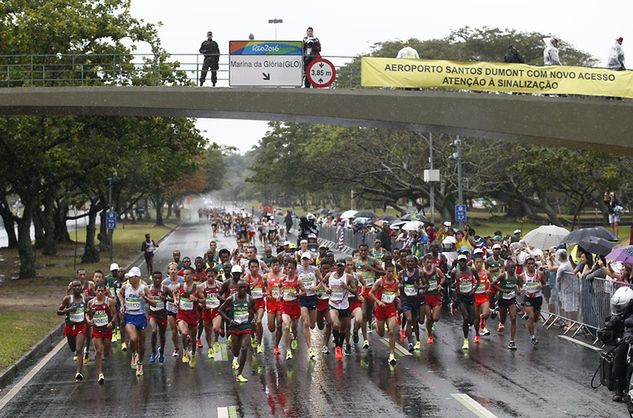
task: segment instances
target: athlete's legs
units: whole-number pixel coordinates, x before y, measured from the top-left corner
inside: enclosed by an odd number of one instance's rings
[[[396,336],[396,322],[397,318],[395,316],[387,319],[386,323],[387,327],[387,330],[389,338],[389,346],[390,354],[394,354],[395,350]]]
[[[181,320],[177,322],[178,328],[179,331],[182,337],[182,340],[183,352],[186,352],[189,348],[190,338],[190,331],[188,325],[186,321]]]
[[[103,369],[103,365],[104,347],[103,339],[101,338],[95,338],[93,340],[95,351],[96,368],[97,374],[98,374],[102,373]]]
[[[151,341],[152,353],[155,353],[157,348],[158,330],[158,326],[156,321],[154,317],[150,316],[149,317],[149,323],[151,330]]]
[[[261,308],[257,310],[256,319],[256,339],[258,344],[261,344],[263,335],[263,326],[262,321],[264,314],[264,308]]]
[[[175,316],[169,315],[168,318],[168,324],[170,328],[171,332],[171,337],[174,348],[174,351],[177,352],[179,347],[178,338],[178,327],[177,322]]]
[[[510,337],[511,341],[514,341],[515,339],[517,324],[516,318],[517,316],[517,307],[515,303],[514,303],[510,306],[509,310],[510,312],[511,330]]]

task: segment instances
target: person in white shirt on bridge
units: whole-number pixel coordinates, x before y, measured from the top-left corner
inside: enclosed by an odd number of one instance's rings
[[[620,71],[625,70],[624,59],[624,53],[621,45],[623,41],[623,37],[618,37],[615,41],[611,48],[608,59],[608,65],[607,63],[609,69],[614,70]]]
[[[396,58],[399,59],[420,59],[418,52],[413,48],[410,45],[408,41],[404,41],[406,42],[403,42],[403,47],[398,53]]]
[[[549,37],[542,39],[545,45],[544,54],[544,65],[546,66],[557,65],[561,65],[558,47],[560,43],[560,39],[553,37]]]

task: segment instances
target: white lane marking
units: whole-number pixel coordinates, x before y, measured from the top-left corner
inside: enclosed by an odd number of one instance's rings
[[[591,349],[595,351],[602,351],[602,349],[583,342],[581,341],[576,340],[568,336],[560,335],[557,337],[564,339],[582,346]]]
[[[217,407],[217,417],[220,418],[229,418],[229,412],[228,407]]]
[[[459,402],[470,411],[477,416],[481,418],[496,418],[495,415],[469,396],[469,395],[461,393],[454,393],[450,395]]]
[[[66,345],[66,339],[64,338],[47,354],[24,376],[0,401],[0,410],[2,410],[15,396],[25,385],[29,383],[32,378]]]
[[[395,347],[396,351],[398,351],[401,355],[408,356],[412,356],[412,353],[411,353],[404,347],[398,342],[396,342]],[[389,345],[389,339],[385,337],[383,337],[382,340],[387,343],[387,348]]]

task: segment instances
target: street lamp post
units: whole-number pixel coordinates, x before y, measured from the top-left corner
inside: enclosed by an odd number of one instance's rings
[[[108,229],[109,252],[109,256],[110,262],[111,264],[113,260],[113,229],[109,228]],[[109,189],[108,192],[108,213],[112,213],[113,212],[112,201],[112,177],[109,177],[108,180]]]
[[[275,19],[269,19],[268,22],[269,24],[273,24],[275,29],[275,40],[277,40],[277,24],[279,24],[283,23],[283,19],[273,18]]]

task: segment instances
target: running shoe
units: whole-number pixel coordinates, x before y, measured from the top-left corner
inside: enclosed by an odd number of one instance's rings
[[[534,334],[532,337],[531,335],[531,341],[532,345],[536,345],[538,344],[538,340]]]
[[[257,340],[254,338],[252,338],[251,341],[251,346],[254,350],[257,346]]]
[[[274,349],[274,354],[276,355],[280,355],[280,350],[278,346],[275,346]]]
[[[429,336],[427,339],[427,343],[428,345],[432,345],[434,342],[434,338],[433,336]]]
[[[485,326],[482,330],[482,334],[483,336],[487,336],[490,335],[490,332]]]
[[[237,358],[235,357],[234,357],[232,362],[232,366],[234,370],[240,369],[239,368],[239,362]]]
[[[227,342],[230,346],[232,343],[232,335],[229,335],[227,339]]]
[[[182,359],[182,363],[189,363],[190,358],[189,357],[189,352],[187,350],[183,350]]]
[[[421,344],[419,340],[418,340],[415,345],[414,350],[416,351],[420,351],[421,349]]]
[[[83,375],[79,372],[77,372],[75,376],[76,383],[77,382],[79,382],[83,380]]]
[[[408,343],[408,350],[409,352],[413,352],[414,351],[414,347],[413,343]]]
[[[499,323],[497,328],[497,332],[503,332],[505,328],[504,324],[500,323]]]
[[[122,339],[121,333],[120,329],[117,329],[116,333],[116,337],[117,341],[123,340]]]
[[[102,385],[104,384],[105,378],[103,373],[100,373],[98,377],[98,383]]]
[[[464,342],[462,346],[462,350],[467,351],[469,348],[469,343],[468,339],[464,339]]]
[[[335,349],[335,356],[337,360],[342,360],[343,356],[343,352],[342,347],[337,346]]]
[[[143,365],[140,363],[138,363],[136,369],[136,376],[143,376]]]
[[[344,352],[346,356],[350,356],[352,355],[352,351],[351,346],[352,345],[346,344]]]
[[[480,336],[478,335],[477,334],[474,338],[474,342],[477,344],[481,343],[480,342]]]
[[[116,332],[115,331],[112,335],[111,340],[112,343],[116,343],[118,341]]]
[[[236,381],[239,383],[247,383],[248,381],[249,380],[242,375],[243,374],[238,374],[236,377]]]
[[[263,346],[260,342],[259,344],[257,344],[256,352],[259,354],[263,353]]]
[[[122,342],[121,347],[121,351],[125,351],[123,352],[127,351],[127,347],[128,348],[126,343],[124,342]]]
[[[214,359],[214,353],[213,349],[209,348],[208,351],[208,358],[210,359]]]
[[[221,352],[220,351],[220,346],[219,342],[216,341],[213,346],[213,349],[215,353]]]
[[[363,345],[363,349],[368,349],[370,346],[370,344],[368,340],[364,340]]]
[[[293,358],[292,352],[291,350],[287,350],[286,355],[286,360],[289,360]]]
[[[137,364],[138,362],[137,355],[135,354],[133,354],[130,365],[131,369],[136,369]]]
[[[155,364],[157,358],[157,354],[156,352],[152,352],[149,359],[150,364]]]
[[[312,348],[310,348],[309,351],[309,356],[310,360],[314,360],[316,357],[316,351]]]
[[[354,332],[356,333],[353,333],[353,340],[354,344],[358,344],[359,342],[359,337],[358,332]]]
[[[90,361],[89,354],[87,353],[85,353],[83,359],[83,363],[84,365],[88,365]]]
[[[327,345],[324,345],[321,350],[322,354],[328,354],[330,353],[329,349]]]
[[[402,329],[400,331],[400,339],[405,339],[406,335],[405,331],[406,330]]]
[[[388,362],[390,366],[395,366],[396,364],[396,359],[394,353],[390,353],[389,356]]]
[[[190,368],[195,368],[197,360],[195,354],[191,354],[190,356],[190,360],[189,362]]]
[[[497,317],[497,313],[498,314],[496,309],[492,309],[490,313],[490,317],[491,319],[495,319]]]
[[[159,349],[159,358],[158,360],[160,365],[163,365],[164,361],[164,354],[163,349]]]
[[[293,339],[291,343],[291,348],[294,350],[296,350],[298,345],[298,343],[296,339]]]
[[[514,341],[510,341],[507,347],[510,350],[517,350],[516,345]]]
[[[76,353],[73,355],[73,362],[76,362],[78,359],[78,357]]]
[[[179,350],[177,349],[175,349],[172,354],[173,357],[178,357],[179,355]]]

